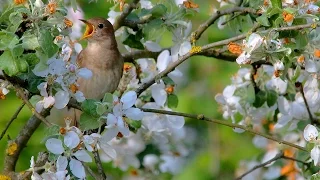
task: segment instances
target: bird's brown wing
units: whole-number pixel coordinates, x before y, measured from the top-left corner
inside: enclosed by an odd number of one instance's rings
[[[79,67],[83,67],[83,66],[84,52],[83,54],[84,50],[83,50],[78,54],[77,58],[76,63]]]

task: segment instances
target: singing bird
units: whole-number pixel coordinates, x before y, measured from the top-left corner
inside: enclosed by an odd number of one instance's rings
[[[87,47],[81,51],[77,58],[77,63],[80,68],[87,68],[92,71],[93,75],[91,79],[85,79],[79,78],[77,82],[79,86],[78,89],[83,92],[85,97],[91,99],[102,99],[105,93],[110,92],[114,92],[117,88],[123,73],[123,59],[118,49],[113,27],[111,23],[107,20],[103,18],[94,18],[87,20],[80,20],[86,24],[86,29],[82,38],[80,39],[87,39],[88,43]]]
[[[92,71],[92,77],[89,79],[78,78],[77,82],[78,86],[78,90],[82,92],[87,99],[95,99],[99,100],[103,98],[105,93],[110,92],[110,93],[114,92],[117,88],[123,73],[123,58],[118,49],[113,27],[111,23],[107,19],[101,18],[94,18],[87,20],[80,20],[86,24],[86,29],[81,39],[86,39],[88,42],[87,47],[83,49],[80,53],[77,58],[77,63],[80,68],[86,68]],[[78,122],[80,114],[81,113],[77,112],[76,118]]]

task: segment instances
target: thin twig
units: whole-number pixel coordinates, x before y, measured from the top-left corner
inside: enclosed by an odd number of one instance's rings
[[[102,163],[98,152],[94,150],[93,153],[94,157],[98,170],[99,173],[102,179],[106,179],[106,175],[103,169]]]
[[[2,139],[5,134],[12,123],[17,117],[19,113],[20,113],[23,108],[25,104],[24,101],[18,108],[14,114],[11,118],[9,122],[6,124],[5,128],[1,134],[0,136],[0,140]]]
[[[241,12],[241,13],[233,15],[232,17],[225,21],[220,24],[223,25],[224,25],[236,18],[244,14],[246,14],[246,12]]]
[[[121,27],[124,23],[125,19],[131,12],[131,11],[137,7],[137,2],[138,4],[139,0],[134,0],[133,2],[129,4],[125,4],[122,14],[118,17],[117,18],[114,23],[113,26],[115,31]]]
[[[138,25],[145,24],[153,20],[154,18],[154,17],[150,15],[151,16],[142,17],[141,19],[137,20],[131,20],[125,19],[123,23],[123,26],[125,26],[129,27],[134,30],[136,30],[138,27]]]
[[[48,161],[49,153],[45,152],[39,152],[37,158],[37,159],[35,163],[34,167],[40,167],[44,166],[47,161]],[[18,177],[20,178],[18,179],[30,179],[31,174],[32,176],[32,171],[25,171],[20,173],[19,173]]]
[[[295,161],[299,163],[301,163],[307,166],[311,165],[310,164],[310,163],[302,161],[303,160],[296,159],[292,157],[290,157],[283,155],[283,157],[281,158],[285,159]]]
[[[215,12],[207,21],[200,25],[198,29],[193,33],[194,35],[194,40],[198,40],[201,36],[207,29],[209,27],[219,18],[224,15],[230,14],[236,12],[243,12],[255,14],[259,14],[260,13],[256,10],[252,8],[238,7],[234,7],[232,8]]]
[[[245,176],[257,169],[261,168],[269,164],[282,158],[283,158],[284,153],[282,151],[279,153],[273,158],[267,161],[266,162],[255,166],[251,169],[240,176],[236,178],[236,180],[240,180]]]
[[[318,121],[314,119],[310,110],[310,107],[309,106],[306,98],[305,95],[302,84],[300,83],[297,85],[299,86],[299,90],[302,95],[307,111],[311,122],[313,124],[320,124],[317,122]]]
[[[181,116],[205,121],[223,125],[233,128],[238,128],[249,132],[253,134],[258,135],[279,143],[280,144],[284,144],[295,148],[303,151],[307,151],[306,148],[300,146],[274,137],[254,130],[248,127],[242,125],[231,123],[227,121],[213,119],[206,117],[205,116],[201,114],[197,115],[185,113],[170,111],[154,109],[150,109],[142,108],[140,109],[145,112],[150,112],[162,114],[166,114],[170,115]]]
[[[184,55],[179,57],[179,59],[171,64],[164,70],[156,75],[156,76],[140,86],[135,92],[139,95],[145,90],[158,80],[165,76],[172,71],[179,65],[186,60],[192,56],[199,54],[203,51],[205,51],[215,47],[222,46],[228,44],[228,43],[237,41],[243,39],[247,36],[247,33],[238,36],[223,40],[209,44],[205,45],[201,47],[201,51],[197,52],[191,53],[190,52]],[[297,30],[307,28],[313,28],[320,25],[317,23],[311,23],[307,24],[301,25],[287,27],[275,28],[271,30],[272,31],[276,31],[281,32],[279,31]],[[256,30],[259,26],[260,25],[255,25],[252,29],[252,31]],[[269,32],[270,32],[270,30],[266,30],[259,33],[263,34]]]
[[[37,112],[28,99],[25,95],[24,92],[20,86],[16,85],[14,85],[16,91],[19,95],[29,108],[35,116],[43,122],[47,127],[51,127],[52,125],[52,123],[51,123],[47,120],[39,113]]]
[[[89,167],[84,163],[81,164],[83,165],[85,169],[88,173],[89,174],[96,180],[100,180],[101,179],[98,175],[93,172],[94,171],[89,168],[91,167]],[[105,180],[104,178],[103,180]]]
[[[37,116],[33,115],[28,121],[25,125],[20,131],[18,135],[15,140],[8,141],[8,145],[14,145],[16,146],[16,150],[11,152],[12,153],[6,153],[4,159],[4,173],[10,175],[15,171],[15,167],[18,159],[21,152],[26,146],[26,145],[33,134],[42,122]],[[48,108],[41,112],[40,116],[44,117],[48,116],[50,113],[50,108]]]

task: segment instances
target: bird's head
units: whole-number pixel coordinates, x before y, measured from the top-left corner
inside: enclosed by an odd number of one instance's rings
[[[89,41],[97,41],[104,40],[111,37],[114,37],[114,30],[112,25],[107,19],[101,18],[94,18],[87,20],[79,19],[86,24],[86,28],[84,33],[81,39],[86,39]]]

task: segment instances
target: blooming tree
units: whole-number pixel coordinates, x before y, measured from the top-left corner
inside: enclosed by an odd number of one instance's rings
[[[89,69],[77,67],[76,59],[83,47],[80,43],[82,11],[75,0],[6,0],[0,4],[0,99],[5,99],[9,91],[14,91],[30,109],[33,115],[21,130],[18,136],[8,142],[3,173],[2,177],[10,179],[85,179],[90,176],[96,179],[106,179],[111,173],[104,170],[103,164],[108,161],[114,168],[121,171],[119,178],[151,179],[166,174],[174,175],[180,172],[194,149],[197,135],[194,129],[185,126],[185,117],[201,120],[232,127],[236,133],[249,132],[256,135],[253,140],[254,145],[265,152],[262,158],[242,162],[236,174],[238,179],[276,179],[283,175],[295,179],[319,179],[320,147],[318,127],[320,123],[320,94],[318,72],[320,68],[319,21],[320,9],[316,0],[218,0],[219,7],[215,7],[209,18],[198,27],[194,27],[190,17],[198,15],[199,5],[190,0],[151,1],[147,0],[114,0],[107,17],[114,27],[117,38],[125,47],[122,53],[125,62],[123,76],[116,93],[106,93],[102,100],[87,99],[82,92],[78,90],[77,78],[91,79],[92,73]],[[178,106],[178,98],[175,86],[183,76],[183,71],[178,67],[181,63],[193,56],[206,56],[234,62],[240,66],[237,74],[231,78],[232,83],[214,97],[220,103],[224,120],[215,120],[201,114],[197,115],[171,111]],[[20,154],[32,135],[41,123],[47,126],[48,134],[43,141],[47,151],[30,157],[30,168],[22,172],[17,172],[15,167]],[[235,24],[239,18],[245,18],[251,27],[235,33],[235,36],[208,44],[199,44],[198,39],[217,21],[217,27],[221,29]],[[52,109],[60,111],[68,106],[83,111],[78,124],[73,126],[70,117],[50,122],[47,117]],[[171,46],[161,47],[160,43],[165,33],[171,33],[172,39]],[[93,161],[96,171],[91,169]],[[23,106],[16,111],[16,117]]]

